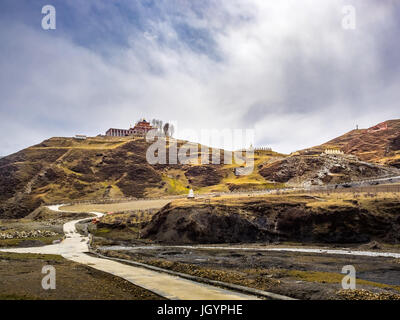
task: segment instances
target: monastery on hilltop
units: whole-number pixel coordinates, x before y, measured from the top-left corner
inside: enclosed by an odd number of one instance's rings
[[[119,137],[136,135],[134,136],[144,136],[148,133],[147,132],[153,129],[155,129],[151,124],[144,119],[140,120],[142,121],[137,122],[133,128],[125,129],[123,129],[111,128],[106,131],[106,136],[117,136]]]

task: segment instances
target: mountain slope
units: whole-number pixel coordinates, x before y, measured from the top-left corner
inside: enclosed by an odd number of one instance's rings
[[[307,153],[322,152],[328,148],[340,149],[347,154],[352,154],[356,156],[361,160],[366,161],[390,165],[400,168],[400,119],[396,119],[383,122],[373,127],[366,129],[353,130],[341,136],[331,140],[319,146],[300,151],[301,154]]]
[[[289,186],[305,186],[331,184],[339,184],[345,182],[349,182],[357,180],[387,176],[398,175],[397,169],[372,163],[364,162],[360,161],[353,156],[345,155],[331,155],[324,154],[320,155],[309,156],[305,155],[296,155],[262,166],[259,171],[262,176],[266,179],[282,183],[284,183]]]
[[[138,198],[182,194],[187,194],[191,187],[197,193],[263,189],[284,187],[288,185],[306,185],[347,182],[352,180],[391,174],[394,169],[364,162],[349,156],[319,155],[325,148],[339,148],[364,160],[399,167],[400,151],[400,120],[391,120],[368,130],[354,130],[325,144],[305,150],[289,157],[270,151],[255,151],[255,170],[248,176],[235,176],[234,169],[240,166],[236,164],[200,165],[194,163],[167,165],[150,165],[146,159],[146,152],[150,144],[140,137],[95,137],[82,140],[71,138],[52,138],[16,153],[0,159],[0,218],[17,218],[26,216],[43,203],[66,202],[75,200],[132,197]],[[175,143],[180,147],[186,142],[172,139],[170,143]],[[198,147],[198,158],[202,157],[201,146]],[[224,150],[219,150],[222,164],[224,154]]]
[[[80,199],[100,198],[108,194],[121,195],[125,194],[119,190],[130,190],[126,192],[126,196],[140,196],[145,188],[152,186],[161,181],[161,177],[154,169],[147,165],[144,158],[146,147],[143,143],[133,143],[127,139],[93,138],[86,141],[80,141],[70,138],[53,138],[4,158],[0,159],[0,199],[1,203],[0,212],[1,216],[15,216],[20,217],[26,215],[41,203]],[[128,189],[133,183],[135,188]]]
[[[191,187],[197,192],[226,191],[244,188],[270,188],[278,186],[268,182],[256,171],[249,176],[239,177],[234,176],[234,169],[239,165],[204,165],[186,164],[164,165],[149,165],[146,159],[146,151],[150,145],[143,138],[135,137],[95,137],[84,140],[79,140],[72,138],[53,138],[4,158],[0,159],[0,217],[23,217],[30,213],[42,203],[62,202],[85,199],[93,199],[131,197],[153,197],[178,194],[187,194]],[[276,153],[272,152],[256,155],[256,164],[263,163]],[[180,147],[185,141],[172,141]],[[223,160],[223,150],[219,150]],[[199,158],[203,154],[199,150]]]

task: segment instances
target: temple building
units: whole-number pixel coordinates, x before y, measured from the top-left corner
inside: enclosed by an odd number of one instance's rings
[[[144,119],[140,120],[142,121],[137,122],[133,128],[125,129],[123,129],[111,128],[106,131],[106,136],[117,136],[121,137],[126,136],[133,136],[131,135],[140,136],[144,136],[148,133],[147,132],[155,128],[148,122]]]
[[[344,152],[339,149],[325,149],[324,153],[327,154],[342,155],[344,155]]]

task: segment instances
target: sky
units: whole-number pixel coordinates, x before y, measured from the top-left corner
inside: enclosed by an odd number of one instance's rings
[[[399,118],[400,84],[400,2],[395,0],[380,1],[376,0],[282,0],[278,1],[256,0],[113,0],[0,0],[0,156],[7,155],[51,137],[104,134],[108,128],[127,128],[140,118],[155,118],[175,123],[177,137],[200,141],[200,130],[254,130],[254,146],[272,147],[276,151],[287,153],[320,144],[356,128],[366,128],[386,120]],[[42,7],[49,4],[56,8],[56,30],[42,29]],[[343,19],[348,18],[348,11],[343,11],[349,4],[355,11],[355,28],[343,28]],[[197,135],[189,134],[192,129]]]

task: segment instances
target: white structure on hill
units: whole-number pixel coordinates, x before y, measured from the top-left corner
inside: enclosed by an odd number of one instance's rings
[[[344,152],[338,149],[325,149],[324,154],[329,154],[340,155],[344,155]]]
[[[194,193],[193,189],[190,189],[187,197],[189,199],[194,199]]]

